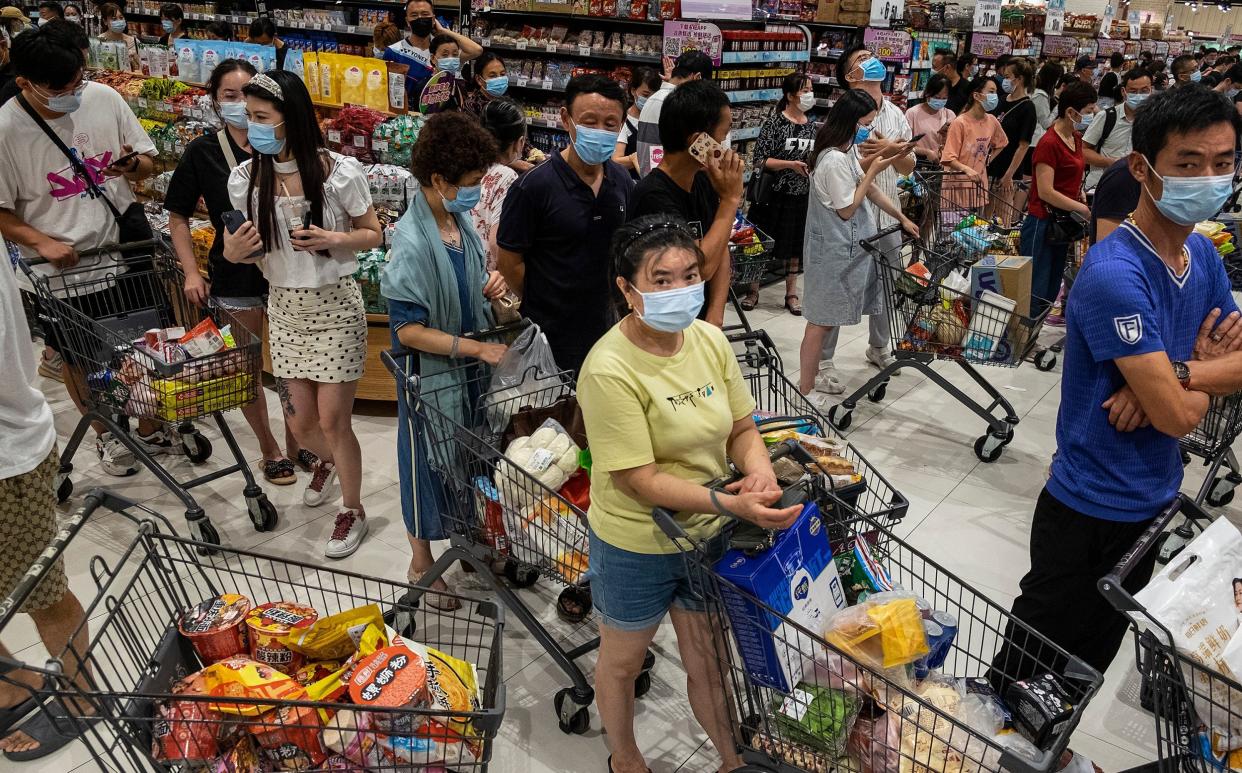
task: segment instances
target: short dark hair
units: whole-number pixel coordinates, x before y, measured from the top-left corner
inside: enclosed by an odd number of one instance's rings
[[[64,17],[64,10],[60,3],[53,0],[44,0],[37,5],[40,10],[46,9],[51,11],[55,14],[56,18],[63,19]]]
[[[184,14],[180,5],[175,3],[163,3],[159,9],[159,14],[162,18],[166,18],[177,21],[184,20]]]
[[[682,79],[698,74],[702,79],[710,79],[714,71],[714,65],[711,58],[704,52],[696,50],[684,51],[677,57],[670,77]]]
[[[624,316],[625,303],[615,280],[619,276],[632,284],[644,264],[649,260],[671,249],[684,249],[694,254],[701,270],[705,262],[705,257],[688,226],[679,216],[656,213],[634,219],[617,228],[614,232],[610,247],[611,257],[611,278],[610,285],[618,314]]]
[[[209,23],[205,28],[206,33],[222,40],[232,40],[234,36],[234,27],[232,23],[217,19]]]
[[[1235,85],[1242,84],[1242,64],[1232,64],[1229,69],[1225,72],[1224,77],[1232,81]]]
[[[1228,123],[1237,133],[1242,126],[1242,121],[1232,103],[1222,94],[1200,84],[1191,84],[1159,93],[1147,100],[1136,115],[1132,129],[1132,149],[1154,163],[1157,155],[1167,144],[1170,135],[1201,131],[1219,123]]]
[[[626,105],[624,92],[619,84],[609,77],[597,74],[590,73],[575,76],[571,78],[566,87],[565,94],[565,106],[567,111],[572,112],[572,105],[579,96],[591,94],[597,94],[609,100],[617,102],[620,111],[623,115]]]
[[[1043,90],[1051,97],[1061,79],[1065,74],[1065,69],[1063,65],[1053,62],[1048,62],[1040,67],[1036,77],[1036,88]]]
[[[654,68],[643,66],[638,66],[633,69],[629,81],[629,87],[631,91],[631,95],[639,88],[645,85],[654,91],[659,89],[663,82],[659,73]]]
[[[1175,76],[1181,71],[1193,71],[1197,66],[1194,55],[1187,54],[1183,54],[1175,57],[1170,66],[1170,69]]]
[[[956,53],[947,50],[938,52],[938,54],[942,57],[941,66],[950,65],[957,69],[958,59]]]
[[[270,16],[264,15],[260,15],[251,22],[249,29],[249,36],[252,40],[262,37],[267,37],[276,38],[278,33],[276,24]]]
[[[472,172],[485,172],[497,158],[498,150],[495,139],[472,115],[457,111],[435,113],[423,126],[411,152],[411,170],[421,185],[430,186],[432,174],[438,174],[453,185]]]
[[[407,0],[404,4],[404,9],[408,11],[409,7],[412,3],[418,2],[422,2],[428,4],[429,6],[433,6],[433,12],[434,10],[434,5],[432,0]]]
[[[46,23],[45,27],[51,27],[50,33],[56,40],[62,40],[67,44],[84,51],[90,48],[90,41],[83,26],[64,19],[53,19]]]
[[[835,75],[840,88],[845,89],[850,89],[846,77],[853,68],[849,65],[849,61],[860,51],[865,51],[869,54],[872,52],[863,45],[857,44],[846,49],[841,55],[837,62],[836,71]]]
[[[449,34],[445,33],[439,33],[432,36],[429,42],[428,47],[429,55],[435,55],[438,48],[443,45],[448,44],[457,44],[456,38]]]
[[[1122,67],[1125,61],[1123,53],[1115,50],[1109,57],[1110,67],[1116,70]]]
[[[660,141],[666,154],[683,151],[688,148],[690,135],[702,132],[709,133],[720,122],[722,110],[729,106],[728,96],[714,82],[699,80],[685,83],[673,90],[665,99],[659,119],[659,129]]]
[[[1098,101],[1098,94],[1094,87],[1079,80],[1073,83],[1067,84],[1058,98],[1057,113],[1059,117],[1065,116],[1067,111],[1071,109],[1081,112],[1084,108]]]
[[[989,83],[995,83],[995,81],[990,77],[983,75],[978,75],[969,82],[970,95],[982,92]]]
[[[1094,68],[1093,60],[1088,56],[1080,56],[1075,63],[1074,70],[1076,71],[1089,68]]]
[[[1151,80],[1152,76],[1150,72],[1141,68],[1134,68],[1121,75],[1120,82],[1120,86],[1124,87],[1136,80],[1147,78]]]
[[[32,28],[14,38],[10,45],[10,56],[16,74],[35,84],[45,85],[54,90],[64,89],[76,80],[85,66],[85,60],[80,40],[83,36],[81,28],[71,22],[57,19],[42,26]]]
[[[929,77],[923,89],[924,96],[928,99],[932,98],[943,90],[949,87],[948,78],[940,73],[936,72]]]

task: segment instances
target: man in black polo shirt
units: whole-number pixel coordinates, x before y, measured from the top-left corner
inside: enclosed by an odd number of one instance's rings
[[[633,194],[629,215],[630,220],[650,214],[676,214],[686,221],[705,256],[704,277],[708,284],[708,295],[703,310],[703,319],[723,327],[730,280],[729,241],[735,216],[742,198],[744,162],[734,151],[726,147],[721,157],[702,164],[689,153],[689,147],[699,134],[707,134],[723,146],[733,120],[727,95],[715,83],[705,80],[694,80],[683,84],[668,95],[662,108],[659,126],[664,155],[658,166],[637,184]]]
[[[560,117],[570,136],[570,145],[516,181],[506,195],[498,228],[499,268],[511,288],[522,296],[523,314],[544,329],[559,367],[577,371],[590,349],[613,322],[609,273],[611,236],[624,221],[634,183],[626,170],[610,160],[624,119],[624,95],[617,82],[600,75],[583,75],[570,79]]]

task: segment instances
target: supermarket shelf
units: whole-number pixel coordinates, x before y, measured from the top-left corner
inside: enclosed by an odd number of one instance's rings
[[[781,63],[794,62],[806,62],[810,60],[810,51],[803,50],[801,51],[767,51],[745,52],[723,52],[722,57],[722,64],[759,63],[777,62]]]
[[[559,120],[537,119],[527,115],[526,123],[531,126],[538,127],[560,131],[568,131],[560,124]]]
[[[483,18],[493,17],[497,18],[510,19],[518,23],[523,23],[531,20],[562,21],[574,21],[638,26],[653,30],[663,30],[663,20],[654,21],[645,19],[636,19],[600,16],[587,16],[539,11],[515,11],[488,9],[478,10],[477,16]]]
[[[732,130],[730,133],[731,137],[734,142],[754,139],[758,138],[761,128],[757,126],[742,129]]]
[[[542,79],[529,79],[523,78],[510,79],[510,87],[529,90],[556,93],[565,93],[565,88],[555,86],[554,82]]]
[[[752,102],[765,102],[778,100],[782,95],[781,89],[776,88],[774,89],[740,90],[726,92],[731,103]]]
[[[320,31],[363,36],[369,38],[373,37],[373,27],[369,26],[331,24],[313,25],[300,25],[281,22],[277,22],[279,30],[294,30],[311,32]],[[233,15],[223,14],[214,16],[206,14],[188,13],[184,15],[187,21],[214,21],[219,20],[234,24],[249,24],[254,21],[256,15]],[[148,13],[135,9],[125,11],[127,17],[159,19],[159,14]]]
[[[824,62],[835,62],[839,60],[840,56],[843,51],[838,51],[834,53],[822,54],[815,53],[811,55],[810,59],[813,61]]]
[[[483,47],[493,51],[538,54],[619,62],[640,62],[652,64],[659,64],[661,60],[659,56],[626,55],[599,53],[593,53],[592,47],[583,47],[569,48],[562,46],[513,46],[492,44],[489,38],[483,38],[480,42]]]

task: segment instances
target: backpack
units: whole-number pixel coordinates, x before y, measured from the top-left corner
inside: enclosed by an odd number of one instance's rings
[[[1096,152],[1100,152],[1106,141],[1115,127],[1118,119],[1118,107],[1114,106],[1106,109],[1105,114],[1104,123],[1101,135],[1098,141],[1093,147]]]

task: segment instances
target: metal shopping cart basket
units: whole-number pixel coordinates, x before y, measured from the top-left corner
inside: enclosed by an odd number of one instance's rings
[[[21,605],[99,509],[114,511],[137,524],[136,535],[115,566],[96,556],[91,562],[96,594],[85,602],[86,646],[80,651],[73,645],[44,662],[25,662],[14,657],[0,658],[0,677],[68,717],[83,729],[82,741],[100,769],[109,773],[201,770],[424,770],[485,771],[506,706],[502,670],[502,612],[493,602],[457,597],[462,609],[447,613],[427,604],[402,608],[400,598],[422,590],[360,574],[226,548],[207,561],[199,557],[204,543],[177,537],[163,515],[106,492],[94,489],[12,593],[0,605],[0,633],[12,622]],[[230,626],[207,626],[208,639],[186,637],[183,615],[220,608],[247,609],[271,602],[281,603],[278,610],[306,618],[308,607],[323,618],[363,608],[373,622],[380,607],[397,605],[409,624],[395,632],[413,644],[408,648],[370,621],[358,644],[346,636],[320,637],[316,645],[346,655],[345,665],[317,661],[300,670],[304,684],[268,666],[251,666],[237,682],[238,662],[229,657],[209,668],[199,651],[221,652],[244,645],[242,617],[264,620],[277,618],[239,613]],[[408,702],[378,699],[362,710],[373,686],[402,683],[401,669],[423,657],[428,682],[446,688],[433,696],[414,689]],[[266,652],[254,650],[259,660],[292,662],[294,650],[270,641]],[[43,682],[35,689],[12,678],[18,667],[35,673]],[[457,682],[434,677],[434,669],[458,668],[467,677]],[[324,757],[339,754],[350,762],[343,768]],[[365,651],[392,645],[389,657]],[[250,603],[243,604],[222,594],[238,594]]]
[[[1009,402],[977,369],[976,365],[1018,367],[1037,346],[1038,333],[1050,306],[1046,305],[1038,316],[1029,316],[1016,310],[1014,301],[993,295],[991,300],[972,298],[968,283],[950,286],[955,273],[967,270],[973,261],[962,254],[959,247],[946,252],[922,242],[924,273],[912,272],[905,260],[915,239],[905,234],[895,250],[884,250],[886,237],[901,231],[897,225],[861,243],[874,259],[890,319],[894,361],[828,412],[828,419],[837,430],[845,431],[852,423],[852,412],[864,394],[873,402],[883,401],[890,375],[907,367],[918,370],[985,421],[989,430],[975,440],[974,449],[979,460],[991,463],[1000,457],[1020,419]],[[976,401],[932,367],[940,359],[957,363],[991,400],[986,405]]]
[[[1099,581],[1099,589],[1118,611],[1128,618],[1134,635],[1137,667],[1141,677],[1143,706],[1151,712],[1155,721],[1157,761],[1134,769],[1127,773],[1211,773],[1237,769],[1236,754],[1232,761],[1220,759],[1228,756],[1229,748],[1214,750],[1214,746],[1234,747],[1238,744],[1237,728],[1242,727],[1242,683],[1199,662],[1175,647],[1172,633],[1122,586],[1133,571],[1159,544],[1164,530],[1180,516],[1201,531],[1212,519],[1185,495],[1179,495],[1153,522],[1111,572]]]
[[[252,331],[246,330],[227,309],[216,308],[206,311],[189,302],[184,295],[184,278],[179,263],[163,241],[148,241],[81,252],[77,267],[56,273],[41,273],[38,261],[18,261],[35,288],[39,307],[39,324],[56,331],[66,364],[66,382],[77,374],[86,410],[62,452],[57,493],[59,501],[66,502],[72,491],[72,460],[93,421],[101,423],[185,505],[185,516],[197,538],[205,543],[220,544],[219,533],[188,490],[237,471],[243,475],[246,506],[256,531],[269,531],[277,525],[278,513],[258,484],[222,413],[246,405],[259,397],[262,340]],[[164,424],[175,449],[197,465],[212,456],[212,443],[193,425],[195,420],[213,415],[217,426],[235,461],[229,466],[184,482],[175,478],[129,433],[126,418],[156,420]],[[189,331],[209,316],[220,329],[229,326],[232,344],[211,353],[186,359],[144,348],[145,331],[179,326]]]
[[[587,481],[584,475],[554,491],[505,455],[507,420],[525,406],[545,408],[568,403],[575,397],[570,374],[527,373],[522,383],[501,393],[490,392],[491,370],[480,362],[424,379],[412,374],[415,354],[392,352],[381,356],[395,376],[404,411],[416,424],[410,435],[425,437],[425,455],[447,498],[442,517],[449,534],[450,546],[419,583],[427,587],[458,560],[468,563],[493,586],[501,602],[535,638],[573,685],[556,692],[554,706],[562,732],[583,734],[589,727],[594,690],[575,661],[598,647],[598,637],[570,650],[561,645],[517,594],[497,578],[492,567],[503,561],[503,574],[517,588],[529,587],[540,577],[565,586],[561,594],[584,606],[590,605],[589,586],[582,578],[588,564]],[[747,333],[739,359],[759,407],[770,422],[785,422],[796,428],[813,421],[822,427],[822,419],[779,371],[780,362],[765,332]],[[844,503],[855,510],[862,509],[890,523],[903,518],[909,503],[849,447],[843,455],[854,464],[865,484],[841,493]],[[635,686],[636,698],[647,692],[655,656],[649,652]],[[481,333],[486,338],[509,333]]]
[[[739,235],[735,234],[731,237],[728,248],[731,265],[731,284],[729,292],[730,302],[739,319],[739,325],[726,327],[726,330],[742,330],[748,332],[753,330],[738,297],[739,288],[744,292],[749,292],[750,287],[759,283],[776,268],[775,243],[773,239],[751,223],[752,232],[747,240],[732,241]]]
[[[1102,683],[1102,676],[1017,619],[874,520],[821,506],[818,514],[804,511],[807,535],[826,530],[833,555],[827,561],[845,589],[840,603],[825,595],[817,599],[820,625],[790,603],[791,589],[758,595],[721,575],[742,556],[762,556],[743,543],[718,561],[709,556],[706,544],[689,538],[670,512],[656,509],[654,516],[662,531],[681,548],[706,606],[710,628],[716,632],[715,653],[735,738],[750,773],[826,773],[845,769],[875,773],[962,771],[1029,773],[1055,770],[1086,708]],[[831,621],[849,612],[856,600],[855,564],[865,564],[899,589],[913,595],[910,612],[922,625],[934,647],[924,659],[885,669]],[[1016,679],[1050,675],[1069,707],[1039,747],[1021,750],[1003,736],[1003,709],[988,728],[956,710],[970,694],[1001,696]],[[1021,642],[1001,666],[993,668],[993,656],[1007,640]],[[809,558],[800,568],[785,568],[786,576],[808,577]],[[845,608],[823,618],[823,605]],[[830,569],[825,567],[813,581],[819,586]],[[821,496],[812,489],[808,498],[819,507]],[[819,477],[813,461],[805,467],[809,475]]]

